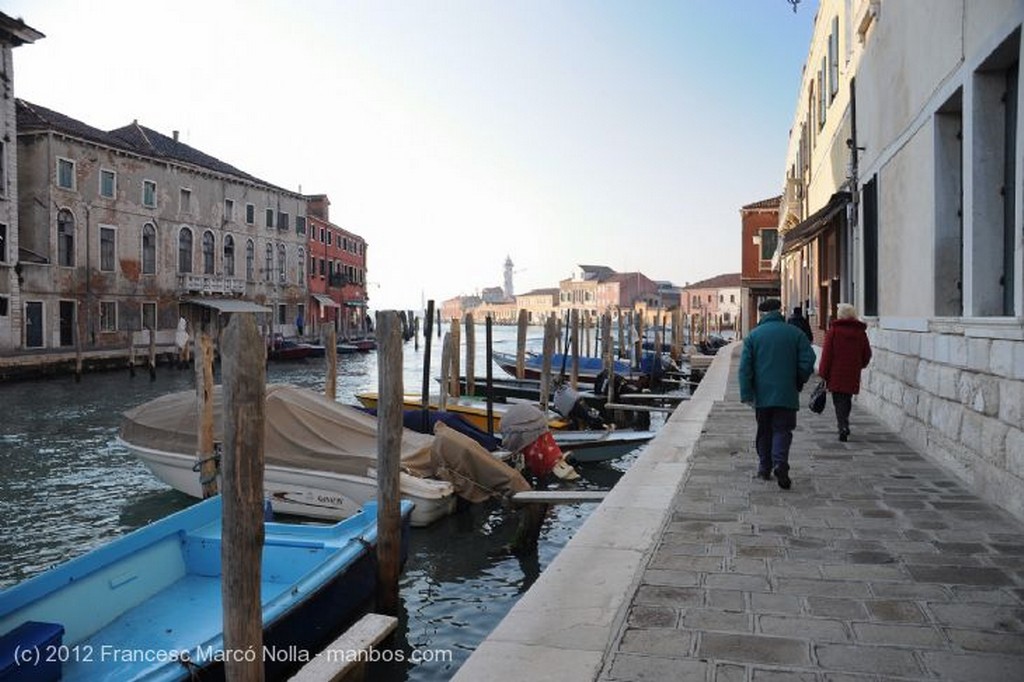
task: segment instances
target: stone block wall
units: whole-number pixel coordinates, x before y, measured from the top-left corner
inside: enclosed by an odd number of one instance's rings
[[[876,327],[869,330],[874,360],[864,373],[859,403],[881,418],[916,449],[962,478],[980,495],[1024,520],[1024,340],[973,336],[971,331],[903,331]],[[1007,335],[1020,336],[1020,328]]]

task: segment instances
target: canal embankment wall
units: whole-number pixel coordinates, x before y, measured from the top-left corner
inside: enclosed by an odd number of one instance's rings
[[[735,343],[719,351],[691,399],[680,404],[655,437],[564,548],[456,674],[455,680],[510,679],[594,680],[599,676],[608,646],[625,617],[629,601],[667,522],[671,520],[672,502],[687,473],[694,452],[714,403],[725,398]]]

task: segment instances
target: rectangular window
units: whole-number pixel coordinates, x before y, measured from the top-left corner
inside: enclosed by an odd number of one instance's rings
[[[877,316],[879,312],[878,297],[878,231],[877,174],[863,185],[862,194],[863,223],[864,275],[864,314],[868,316]]]
[[[279,230],[288,230],[290,227],[290,221],[289,214],[285,212],[280,212],[278,216],[278,224],[277,226]]]
[[[228,222],[234,222],[234,200],[225,198],[224,203],[224,220]]]
[[[9,314],[9,298],[6,296],[0,296],[0,317],[7,317]]]
[[[61,188],[71,190],[75,190],[75,162],[65,158],[57,158],[57,185]]]
[[[278,324],[283,325],[287,323],[286,306],[285,304],[280,304],[277,306],[278,316]]]
[[[179,211],[183,213],[192,213],[192,193],[190,189],[186,188],[180,188]]]
[[[116,232],[113,227],[105,226],[100,226],[99,230],[100,234],[100,271],[113,272],[115,268],[116,250]]]
[[[274,221],[275,213],[273,209],[267,208],[265,211],[265,220],[267,228],[274,228]]]
[[[819,113],[819,129],[823,128],[826,122],[827,106],[828,99],[826,93],[826,81],[827,73],[826,58],[822,57],[820,70],[817,72],[819,99],[818,97]]]
[[[114,171],[106,169],[101,169],[100,174],[100,183],[99,192],[102,197],[109,198],[115,198],[116,192],[116,174]]]
[[[7,225],[3,224],[0,224],[0,262],[7,262]]]
[[[142,305],[142,325],[143,329],[156,330],[156,302],[144,302]]]
[[[829,79],[829,84],[830,102],[834,99],[838,91],[839,85],[839,22],[838,16],[833,17],[828,49]]]
[[[329,246],[333,246],[333,234],[329,229],[326,233],[326,244]]]
[[[117,304],[113,301],[101,301],[99,310],[100,316],[100,332],[115,332],[117,329]]]
[[[247,203],[245,207],[245,223],[251,225],[255,223],[255,208],[253,204]]]
[[[760,249],[759,270],[770,270],[772,266],[772,260],[776,251],[778,242],[777,229],[763,229],[759,231],[760,237]]]
[[[296,233],[300,235],[306,235],[306,218],[303,216],[296,216],[295,226],[296,228]]]
[[[963,190],[962,92],[958,91],[936,111],[934,124],[935,146],[934,152],[935,190],[934,218],[935,222],[935,259],[934,288],[935,315],[959,317],[963,315]]]
[[[6,196],[8,192],[7,185],[7,179],[8,175],[7,170],[7,150],[6,143],[0,140],[0,196]]]
[[[145,180],[143,181],[142,196],[142,202],[144,206],[152,208],[157,206],[157,184],[153,181]]]

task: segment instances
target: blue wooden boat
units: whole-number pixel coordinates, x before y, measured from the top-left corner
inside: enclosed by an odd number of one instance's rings
[[[221,500],[217,496],[157,521],[0,593],[0,679],[129,680],[222,679],[224,662],[221,585]],[[269,680],[308,661],[360,613],[375,590],[376,503],[367,503],[357,514],[332,526],[266,522],[261,577],[264,649],[260,654]],[[404,560],[411,503],[402,501]]]

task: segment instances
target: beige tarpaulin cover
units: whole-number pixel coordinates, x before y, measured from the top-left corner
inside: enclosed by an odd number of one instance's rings
[[[269,385],[266,392],[265,413],[265,460],[268,464],[362,476],[377,463],[377,418],[354,407],[340,404],[308,389],[287,385]],[[133,445],[175,453],[191,454],[197,451],[198,404],[195,391],[190,390],[166,395],[125,412],[121,430],[122,439]],[[402,462],[422,451],[429,452],[435,437],[403,429],[401,444]],[[214,439],[223,442],[223,395],[221,385],[213,390],[214,412]]]
[[[362,476],[377,465],[377,418],[354,407],[337,403],[311,390],[289,385],[269,385],[266,391],[265,414],[265,464]],[[402,469],[423,479],[435,477],[451,482],[457,494],[472,502],[531,488],[519,472],[500,461],[469,437],[438,422],[434,436],[403,429],[401,443]],[[198,402],[195,391],[189,390],[160,397],[124,413],[120,437],[129,444],[172,453],[193,454],[197,449]],[[213,390],[215,439],[223,442],[223,395],[221,385]]]
[[[402,461],[413,475],[436,477],[451,483],[457,495],[473,503],[480,502],[492,497],[499,497],[532,489],[530,485],[518,471],[497,459],[476,441],[439,421],[435,426],[435,439],[432,448]]]

